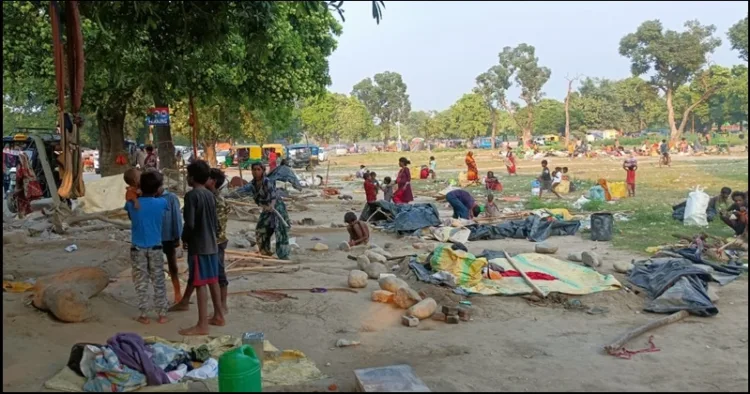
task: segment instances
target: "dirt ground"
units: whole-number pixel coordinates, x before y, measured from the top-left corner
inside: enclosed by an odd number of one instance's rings
[[[354,390],[353,369],[408,363],[433,391],[748,391],[748,291],[746,274],[731,284],[717,289],[719,314],[712,318],[691,317],[653,332],[655,345],[662,351],[635,355],[630,361],[603,354],[601,347],[627,330],[659,316],[642,312],[644,297],[622,290],[577,297],[586,306],[608,307],[609,313],[594,316],[582,311],[566,309],[561,305],[536,306],[519,297],[471,297],[474,311],[473,321],[452,326],[426,319],[415,329],[400,325],[401,311],[391,305],[370,302],[370,292],[379,288],[375,280],[357,294],[334,292],[319,294],[295,292],[296,299],[268,302],[244,295],[230,295],[227,326],[212,329],[212,334],[240,334],[247,331],[261,331],[279,348],[302,350],[323,372],[337,380],[340,391]],[[78,342],[103,342],[119,331],[181,339],[176,330],[195,324],[198,310],[171,314],[168,324],[144,326],[132,320],[137,314],[135,293],[129,276],[127,233],[114,230],[47,242],[33,237],[30,244],[3,246],[3,274],[13,274],[18,279],[34,278],[71,266],[102,266],[119,279],[91,301],[97,317],[86,323],[64,324],[30,306],[24,294],[3,293],[3,391],[29,391],[42,389],[43,382],[65,366],[71,346]],[[292,233],[300,247],[291,256],[305,267],[300,272],[281,274],[251,274],[230,276],[230,291],[271,288],[346,287],[347,273],[357,265],[335,247],[348,237],[345,229],[330,227],[331,222],[340,223],[346,210],[361,210],[363,193],[354,193],[354,202],[306,200],[307,211],[290,211],[291,219],[314,218],[316,226],[294,226]],[[586,235],[549,238],[548,243],[559,246],[557,256],[564,258],[570,252],[594,250],[604,258],[603,273],[612,273],[612,264],[643,257],[636,253],[615,249],[608,243],[596,243],[585,239]],[[505,250],[512,254],[533,251],[533,243],[522,239],[470,242],[469,251],[477,253],[484,249]],[[415,252],[409,241],[373,230],[372,241],[382,246],[386,241],[398,245],[394,255]],[[444,289],[412,281],[413,288],[425,291],[439,302],[456,302],[464,299]],[[228,232],[237,238],[241,229],[253,230],[255,223],[232,220]],[[336,348],[334,343],[341,338],[362,341],[359,347]],[[629,349],[647,348],[647,334],[627,344]],[[316,253],[308,249],[318,242],[329,244],[330,251]],[[387,171],[395,174],[395,166],[382,165],[377,167],[381,180]],[[537,164],[523,163],[521,171],[536,171]],[[68,254],[62,249],[75,242],[79,250]],[[622,283],[626,282],[622,274],[614,274]]]

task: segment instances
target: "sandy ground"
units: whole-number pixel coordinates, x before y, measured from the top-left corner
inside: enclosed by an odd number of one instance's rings
[[[374,280],[358,294],[330,292],[324,294],[292,293],[299,298],[268,303],[245,295],[230,295],[228,325],[213,329],[212,334],[240,334],[246,331],[262,331],[278,348],[299,349],[309,356],[325,374],[336,378],[342,391],[354,390],[353,369],[408,363],[433,391],[748,391],[748,298],[747,275],[718,290],[720,314],[712,318],[690,317],[683,321],[654,331],[654,342],[661,352],[638,354],[628,361],[602,354],[601,347],[629,329],[659,316],[642,312],[643,297],[623,290],[577,297],[584,305],[608,307],[607,315],[591,315],[557,305],[535,306],[518,297],[473,297],[474,321],[453,325],[424,320],[416,329],[400,326],[401,311],[390,305],[371,303],[370,292],[379,288]],[[103,342],[119,331],[181,339],[176,330],[196,323],[197,311],[172,313],[168,324],[142,326],[132,320],[137,314],[135,293],[129,276],[127,235],[115,230],[48,242],[34,238],[29,245],[4,245],[3,274],[13,274],[20,279],[38,277],[67,267],[101,265],[120,278],[92,301],[96,318],[82,324],[63,324],[30,306],[23,294],[3,293],[3,391],[28,391],[42,389],[43,382],[65,366],[71,346],[77,342]],[[293,220],[312,217],[318,226],[309,227],[295,226],[292,233],[300,247],[292,256],[306,268],[292,274],[251,274],[230,276],[230,291],[269,288],[346,287],[347,273],[357,265],[335,246],[347,238],[346,229],[331,229],[330,222],[340,223],[346,209],[361,209],[362,194],[355,194],[358,202],[325,201],[304,201],[309,210],[289,213]],[[632,253],[613,249],[606,243],[594,243],[579,236],[550,238],[547,242],[560,247],[557,256],[592,249],[604,257],[604,273],[613,272],[611,264],[640,257]],[[506,250],[511,253],[532,252],[534,244],[523,239],[473,242],[468,247],[476,253],[484,249]],[[440,303],[463,299],[443,289],[413,281],[414,289],[423,289]],[[407,241],[374,230],[374,243],[395,242],[398,255],[415,251]],[[254,222],[231,221],[229,232],[236,237],[241,229],[254,229]],[[362,346],[338,349],[333,344],[340,338],[359,340]],[[628,349],[647,348],[647,335],[630,342]],[[329,252],[308,251],[317,241],[330,245]],[[67,254],[62,248],[75,241],[80,250]],[[615,274],[624,284],[623,275]]]

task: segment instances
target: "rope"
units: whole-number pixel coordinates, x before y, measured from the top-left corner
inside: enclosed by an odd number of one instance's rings
[[[651,335],[648,340],[649,346],[650,347],[637,350],[629,350],[624,347],[614,352],[610,352],[611,355],[622,359],[631,360],[632,356],[641,353],[659,352],[662,349],[657,348],[653,342],[654,335]]]

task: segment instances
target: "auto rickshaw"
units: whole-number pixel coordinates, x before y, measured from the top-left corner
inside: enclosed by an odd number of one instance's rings
[[[60,202],[57,190],[61,183],[61,179],[58,172],[55,149],[61,142],[61,137],[52,129],[26,128],[17,128],[15,132],[22,131],[11,136],[3,136],[3,159],[7,162],[12,162],[11,157],[6,160],[6,156],[12,156],[17,152],[25,152],[35,173],[43,192],[42,199],[51,199],[56,204]],[[4,179],[4,186],[9,192],[13,192],[9,187],[9,179]],[[12,163],[8,166],[15,167]]]
[[[276,153],[279,163],[282,159],[287,159],[288,157],[287,151],[284,145],[277,143],[272,143],[270,144],[265,144],[262,146],[264,163],[267,163],[270,152],[273,151]]]
[[[248,169],[254,163],[263,161],[263,150],[260,145],[234,145],[233,148],[235,152],[234,159],[234,165],[236,165],[241,169]]]

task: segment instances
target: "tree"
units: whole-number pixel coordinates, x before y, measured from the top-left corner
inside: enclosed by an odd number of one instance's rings
[[[433,115],[432,113],[424,111],[411,111],[406,121],[406,124],[409,130],[417,137],[428,138],[429,133],[428,129],[428,125]]]
[[[491,114],[485,100],[480,94],[474,93],[465,94],[451,107],[450,112],[453,129],[459,138],[472,139],[482,136],[486,136],[491,126]]]
[[[498,79],[499,77],[493,67],[490,70],[479,75],[476,79],[477,86],[474,88],[474,92],[480,95],[484,100],[490,112],[491,118],[491,128],[492,132],[491,137],[491,149],[495,150],[495,146],[498,124],[498,108],[501,96],[500,92],[504,92],[504,89],[498,89],[498,86],[502,86],[502,83]]]
[[[631,60],[631,70],[634,76],[639,76],[653,71],[650,83],[665,93],[669,126],[671,130],[671,141],[676,142],[682,134],[691,111],[702,102],[706,100],[715,92],[716,88],[707,88],[701,97],[683,113],[683,117],[678,125],[675,118],[674,95],[678,88],[700,75],[708,60],[708,56],[721,44],[721,40],[712,36],[716,29],[713,25],[702,26],[698,21],[689,21],[685,23],[686,30],[682,32],[670,30],[664,31],[660,20],[645,21],[636,31],[621,38],[619,53]]]
[[[565,128],[565,104],[559,101],[552,99],[542,99],[537,105],[535,109],[536,112],[535,129],[541,133],[558,135],[564,132]],[[521,111],[525,111],[527,109],[522,107]]]
[[[656,121],[655,117],[661,112],[657,109],[663,104],[658,95],[658,90],[639,77],[632,77],[626,79],[614,82],[612,86],[614,93],[614,97],[622,109],[625,117],[621,123],[621,127],[627,131],[640,131],[646,129],[648,125]]]
[[[543,97],[542,88],[551,76],[551,70],[546,67],[540,67],[533,46],[526,44],[519,44],[516,48],[505,47],[499,55],[499,64],[493,67],[487,72],[488,78],[483,78],[492,89],[493,95],[502,107],[512,118],[522,132],[522,138],[525,145],[529,146],[534,128],[534,108]],[[508,100],[507,92],[514,82],[520,88],[521,92],[520,98],[526,103],[523,120],[519,115],[520,105]]]
[[[325,94],[307,101],[301,111],[300,117],[303,127],[310,136],[326,143],[343,139],[352,142],[356,142],[366,137],[373,132],[374,126],[371,116],[363,104],[354,97],[326,92]]]
[[[390,138],[392,125],[402,120],[406,120],[411,108],[406,84],[403,81],[401,75],[395,72],[386,71],[375,75],[373,79],[367,78],[354,85],[351,95],[355,97],[363,103],[371,115],[375,118],[377,123],[382,131],[382,137],[385,144],[387,144]]]
[[[732,45],[732,49],[739,51],[740,55],[740,58],[747,62],[748,60],[748,16],[738,22],[729,29],[728,33],[728,37]]]

